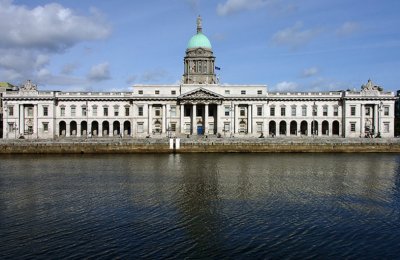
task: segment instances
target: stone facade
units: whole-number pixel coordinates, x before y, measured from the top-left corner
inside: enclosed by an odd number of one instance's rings
[[[189,44],[184,61],[184,72],[181,85],[135,85],[132,92],[75,92],[39,91],[36,86],[29,81],[18,90],[6,92],[3,96],[3,123],[4,138],[13,139],[21,137],[42,139],[69,137],[135,137],[139,138],[187,135],[215,135],[241,137],[309,136],[328,137],[334,136],[343,137],[394,137],[395,94],[383,91],[381,87],[374,85],[370,80],[358,91],[314,92],[287,92],[283,93],[269,92],[266,85],[231,85],[219,84],[216,79],[213,53],[207,38],[204,46],[201,41],[206,37],[202,34],[201,20],[198,20],[197,33],[202,36]]]

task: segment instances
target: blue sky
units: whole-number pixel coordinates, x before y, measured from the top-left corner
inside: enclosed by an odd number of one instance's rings
[[[209,38],[212,44],[221,83],[232,84],[266,84],[271,91],[322,91],[359,88],[370,78],[387,91],[399,90],[400,71],[400,1],[382,0],[306,0],[302,1],[280,0],[206,0],[104,1],[84,0],[78,1],[0,0],[0,80],[19,85],[29,78],[43,90],[55,90],[130,91],[133,84],[174,84],[180,81],[183,71],[183,60],[187,43],[196,30],[196,17],[200,14],[203,19],[203,31]]]

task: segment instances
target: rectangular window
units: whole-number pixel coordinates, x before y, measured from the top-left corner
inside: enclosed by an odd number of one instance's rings
[[[262,90],[257,90],[257,94],[260,95],[262,94]]]
[[[171,106],[170,109],[170,116],[172,117],[176,117],[176,106]]]
[[[143,106],[138,106],[138,116],[143,116]]]
[[[92,112],[93,116],[97,116],[97,106],[93,106],[92,108]]]
[[[157,95],[161,93],[160,92],[159,90],[155,90],[155,94]]]
[[[202,116],[203,112],[202,108],[200,107],[196,107],[196,116]]]
[[[318,112],[318,108],[315,104],[313,107],[313,116],[317,116]]]
[[[240,116],[243,116],[241,117],[246,116],[245,109],[244,107],[240,107]]]
[[[334,116],[338,116],[338,108],[336,105],[334,108],[334,113],[333,111],[334,115]]]
[[[356,130],[356,123],[355,122],[351,122],[350,125],[350,130],[351,132],[355,132]]]
[[[119,116],[119,107],[114,107],[114,116]]]
[[[86,107],[82,107],[82,116],[87,116],[87,108]]]
[[[43,116],[48,116],[48,107],[47,106],[43,106]]]
[[[11,132],[14,131],[14,123],[8,123],[8,127],[7,132]]]
[[[191,112],[189,107],[184,107],[184,113],[185,117],[190,117],[190,112]]]
[[[42,123],[43,127],[43,131],[45,132],[48,132],[49,128],[49,123],[48,122],[44,122]]]
[[[263,131],[263,123],[261,122],[257,122],[257,130],[256,128],[257,133],[262,133]]]
[[[262,109],[263,111],[262,107],[263,106],[257,106],[257,116],[262,116]]]
[[[130,114],[130,107],[125,107],[125,116],[129,116]]]
[[[356,107],[354,106],[352,106],[350,107],[351,113],[350,112],[351,116],[355,116],[356,114]]]
[[[28,107],[28,117],[32,117],[33,115],[33,108],[32,107]]]
[[[323,116],[328,116],[328,108],[329,107],[325,106],[323,108]]]
[[[71,108],[71,116],[74,116],[72,117],[76,116],[76,108],[77,107],[73,106]]]
[[[142,122],[138,122],[137,125],[137,132],[139,133],[143,133],[144,129],[144,123]]]
[[[224,132],[230,132],[230,122],[224,122]]]
[[[306,106],[302,106],[302,116],[307,116],[307,107]]]
[[[245,95],[246,94],[246,90],[241,90],[241,95]]]
[[[229,106],[225,106],[225,116],[230,116],[230,107]]]
[[[228,95],[226,94],[230,94],[230,90],[225,90],[225,94]]]
[[[296,116],[296,106],[292,106],[291,109],[291,116]]]
[[[108,116],[108,107],[103,107],[103,114],[104,116]]]
[[[61,116],[65,116],[65,107],[60,107],[60,114]]]
[[[138,94],[141,95],[143,94],[143,90],[138,90]]]
[[[365,110],[365,114],[366,116],[370,116],[371,114],[371,108],[370,107],[366,107]]]
[[[383,126],[384,133],[389,133],[390,128],[390,124],[387,122],[384,123],[384,128]]]
[[[281,107],[281,116],[285,116],[286,114],[286,107]]]
[[[174,132],[176,131],[176,123],[171,123],[171,131]]]
[[[214,115],[214,109],[209,108],[208,112],[208,116],[211,117],[215,116]]]
[[[384,116],[389,116],[389,106],[385,106],[384,109]]]
[[[161,116],[161,109],[160,108],[156,108],[155,111],[155,116],[157,117]]]
[[[9,106],[8,109],[8,114],[9,116],[13,116],[14,114],[14,107],[13,106]]]
[[[171,93],[171,95],[176,95],[176,91],[174,90],[172,90]]]
[[[270,116],[275,116],[275,107],[270,107]]]

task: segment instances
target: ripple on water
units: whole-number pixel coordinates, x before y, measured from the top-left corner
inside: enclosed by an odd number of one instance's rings
[[[0,258],[106,258],[306,258],[395,258],[399,256],[400,232],[400,155],[284,154],[194,154],[175,155],[33,156],[2,157],[0,167]]]

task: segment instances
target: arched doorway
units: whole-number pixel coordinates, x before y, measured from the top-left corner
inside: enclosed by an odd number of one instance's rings
[[[97,121],[92,121],[91,128],[91,135],[94,136],[98,136],[99,130],[99,125]]]
[[[130,121],[125,121],[124,124],[124,136],[130,136],[131,134],[131,125]]]
[[[81,124],[81,136],[86,136],[87,134],[87,123],[86,121],[82,121]]]
[[[329,125],[328,120],[327,122],[326,120],[322,122],[322,135],[329,135]]]
[[[300,125],[300,129],[301,135],[307,135],[308,133],[308,125],[306,121],[302,121]]]
[[[335,120],[334,122],[333,120],[332,127],[332,134],[335,135],[339,135],[337,136],[341,135],[339,133],[339,122]]]
[[[76,121],[71,121],[70,124],[70,135],[72,136],[76,136],[77,134],[77,125]]]
[[[290,126],[290,135],[297,135],[297,122],[295,121],[291,121]]]
[[[286,135],[287,131],[287,125],[285,121],[281,121],[279,125],[279,134],[282,135]]]
[[[312,135],[318,135],[318,122],[314,120],[315,121],[312,121],[311,125]]]
[[[276,134],[276,122],[274,121],[270,121],[269,124],[269,135],[271,136],[275,136]]]
[[[60,123],[59,121],[59,136],[61,136],[65,137],[66,135],[66,123],[65,121],[61,121]]]
[[[120,135],[120,125],[119,121],[114,121],[113,124],[113,135],[115,136]]]
[[[109,136],[109,122],[107,121],[103,121],[102,126],[103,132],[103,136]]]

